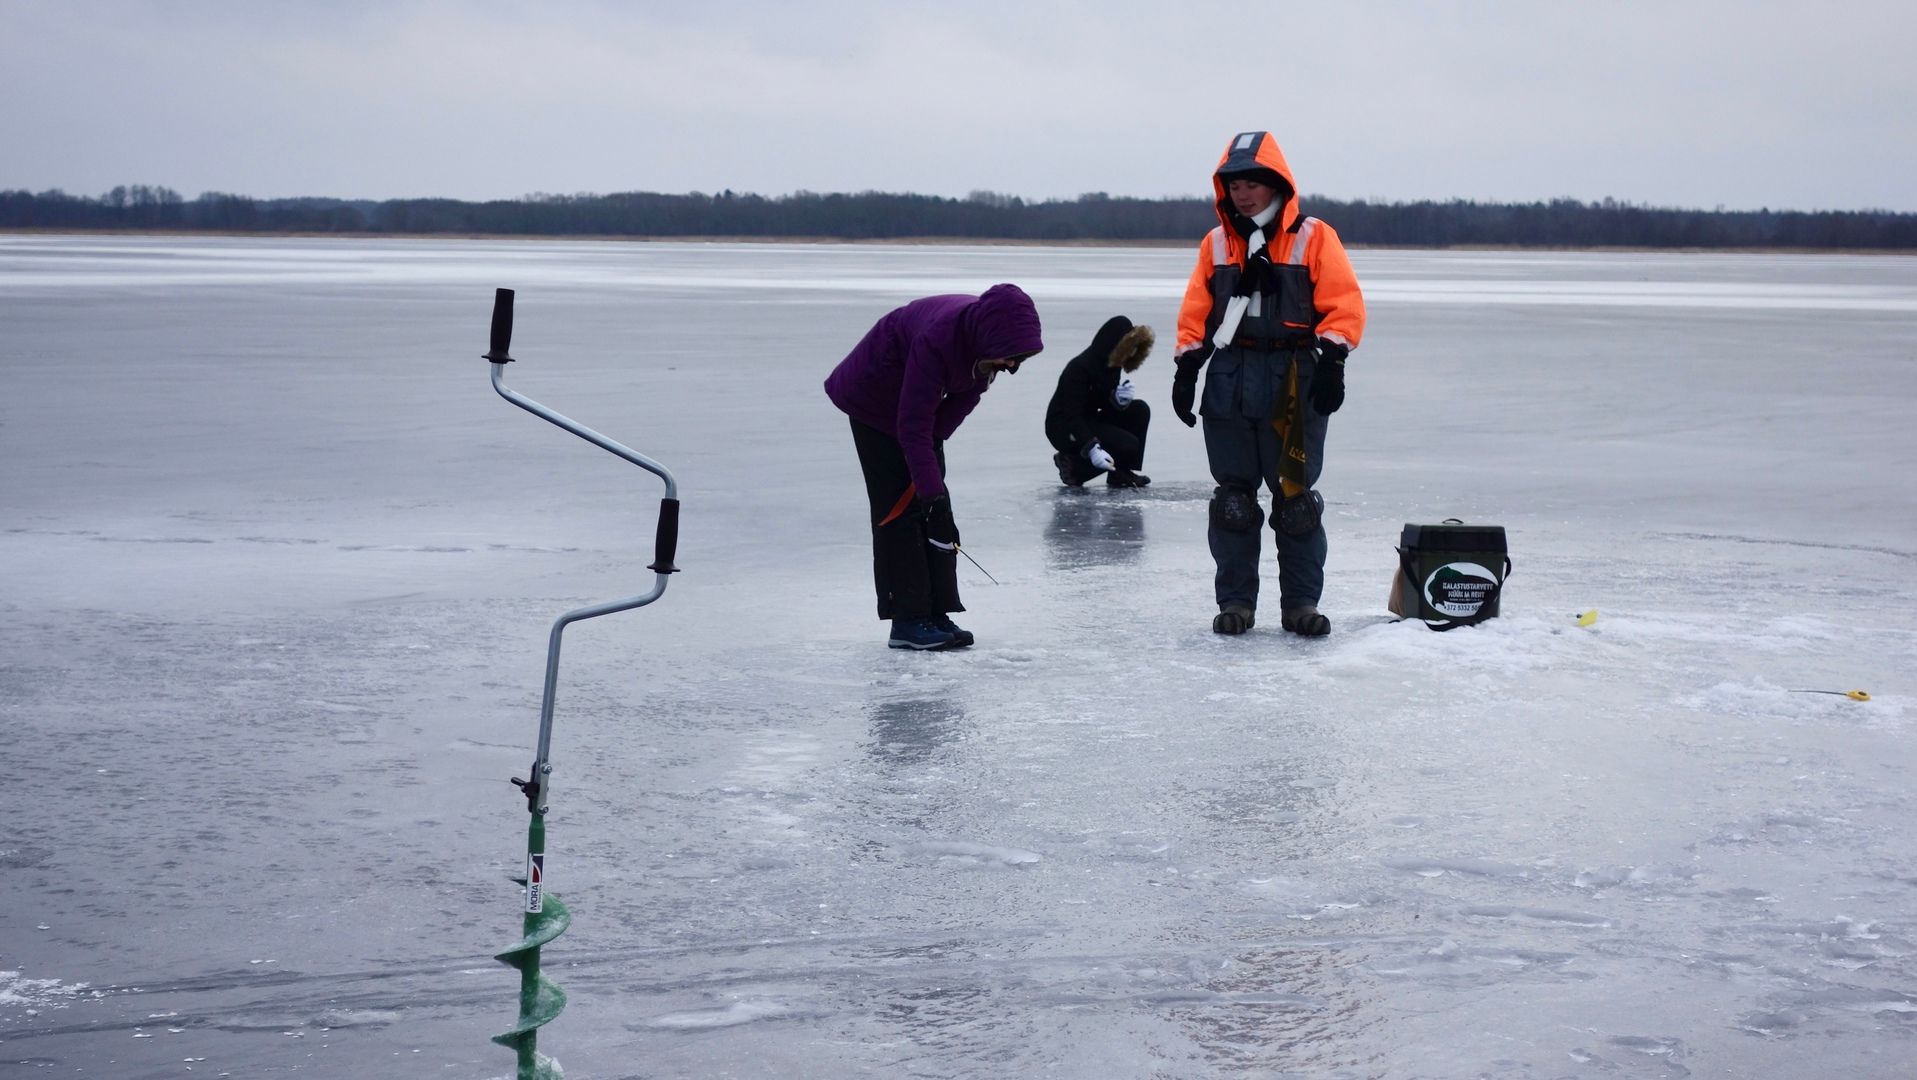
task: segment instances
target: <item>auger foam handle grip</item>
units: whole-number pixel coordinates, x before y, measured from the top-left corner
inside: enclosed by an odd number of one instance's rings
[[[656,560],[647,567],[657,573],[666,574],[677,572],[674,561],[678,536],[679,510],[679,500],[675,498],[662,498],[656,532],[655,547]]]
[[[513,323],[514,289],[498,288],[495,295],[490,334],[490,350],[482,357],[493,363],[512,362],[509,351]]]

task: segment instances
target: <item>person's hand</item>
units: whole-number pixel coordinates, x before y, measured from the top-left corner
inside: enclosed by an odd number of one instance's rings
[[[1172,404],[1175,415],[1188,427],[1196,426],[1196,419],[1193,410],[1196,392],[1197,369],[1180,363],[1174,377],[1172,389]]]
[[[1121,409],[1128,407],[1136,398],[1136,389],[1128,379],[1121,379],[1112,393],[1112,399],[1115,406]]]
[[[959,547],[960,539],[951,510],[949,496],[942,494],[929,500],[922,500],[921,510],[927,541],[934,547],[944,551],[954,551]]]
[[[1179,419],[1189,427],[1196,426],[1196,418],[1193,411],[1198,371],[1211,356],[1214,350],[1213,343],[1205,342],[1179,356],[1176,360],[1176,371],[1173,382],[1172,395],[1173,410]]]
[[[1322,337],[1318,342],[1318,357],[1310,390],[1311,399],[1317,412],[1327,416],[1338,411],[1345,398],[1344,372],[1348,347]]]
[[[1089,463],[1103,471],[1109,471],[1115,468],[1115,459],[1095,441],[1085,449],[1085,455]]]
[[[1241,270],[1241,277],[1252,289],[1270,292],[1276,287],[1276,276],[1271,259],[1271,247],[1267,244],[1246,257],[1245,263]]]

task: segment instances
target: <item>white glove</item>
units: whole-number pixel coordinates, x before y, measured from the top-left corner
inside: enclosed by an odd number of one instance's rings
[[[1101,470],[1109,471],[1115,468],[1115,460],[1095,441],[1086,450],[1086,458],[1092,465]]]
[[[1130,383],[1129,379],[1122,379],[1116,386],[1112,395],[1112,399],[1117,408],[1123,409],[1127,407],[1135,400],[1137,395],[1135,387]]]

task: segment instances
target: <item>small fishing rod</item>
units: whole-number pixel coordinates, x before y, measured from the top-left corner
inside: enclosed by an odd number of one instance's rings
[[[1001,584],[995,578],[987,571],[960,545],[955,544],[953,547],[969,561],[995,585]]]

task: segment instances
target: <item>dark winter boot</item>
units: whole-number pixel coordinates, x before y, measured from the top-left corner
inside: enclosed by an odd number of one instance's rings
[[[1057,452],[1053,457],[1061,482],[1068,486],[1076,487],[1082,485],[1084,480],[1078,476],[1075,462],[1072,457],[1062,452]]]
[[[888,644],[890,648],[929,651],[943,650],[954,646],[955,636],[940,627],[931,618],[893,619]]]
[[[946,612],[932,615],[930,620],[937,628],[944,631],[954,638],[949,648],[963,648],[971,646],[975,643],[974,635],[969,631],[957,626]]]
[[[1254,627],[1255,621],[1253,610],[1242,606],[1232,605],[1224,608],[1213,619],[1212,628],[1215,633],[1231,635],[1242,634]]]
[[[1281,626],[1287,631],[1307,637],[1317,637],[1329,634],[1331,627],[1330,621],[1313,606],[1301,606],[1282,609]]]
[[[1130,471],[1121,467],[1113,470],[1107,474],[1106,483],[1109,488],[1141,488],[1150,484],[1150,477],[1143,474]]]

